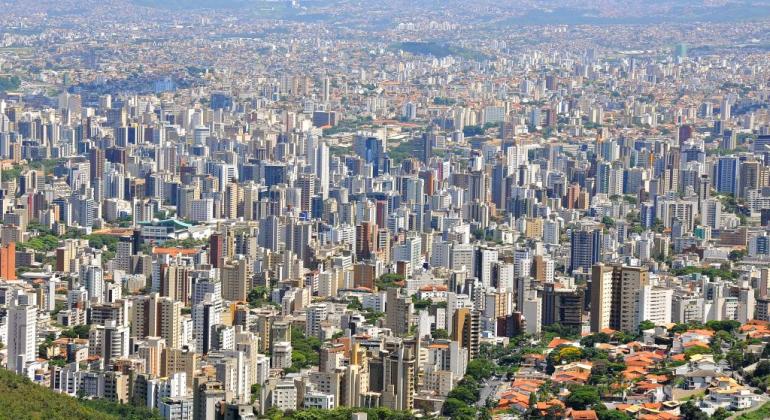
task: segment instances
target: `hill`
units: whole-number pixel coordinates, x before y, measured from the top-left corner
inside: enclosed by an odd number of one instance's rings
[[[81,400],[65,395],[56,393],[29,380],[4,369],[0,369],[0,419],[43,419],[47,420],[68,419],[96,420],[143,419],[161,419],[157,414],[144,409],[102,400]]]

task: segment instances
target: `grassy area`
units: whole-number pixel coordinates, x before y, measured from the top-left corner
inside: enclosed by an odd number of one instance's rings
[[[770,402],[766,403],[756,410],[746,413],[742,414],[735,419],[739,420],[759,420],[766,419],[770,418]]]

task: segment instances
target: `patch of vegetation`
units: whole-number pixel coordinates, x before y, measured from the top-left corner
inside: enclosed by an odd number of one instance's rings
[[[428,55],[440,58],[451,56],[463,58],[468,60],[483,61],[489,58],[483,53],[469,49],[435,42],[403,42],[393,45],[394,49],[400,50],[417,55]]]
[[[736,418],[738,420],[759,420],[766,419],[770,418],[770,402],[763,405],[758,409],[754,411],[747,413],[742,414]]]
[[[131,420],[148,419],[154,420],[161,419],[157,412],[152,412],[143,408],[130,406],[104,400],[80,400],[63,394],[55,393],[44,387],[36,384],[26,378],[0,368],[0,405],[3,409],[0,417],[11,419],[40,419],[53,420],[75,419],[112,420],[127,419]]]
[[[283,413],[279,410],[272,408],[265,413],[264,417],[270,420],[349,420],[354,413],[366,413],[368,419],[375,420],[409,420],[414,419],[414,415],[407,411],[397,411],[382,407],[374,408],[338,407],[332,410],[312,409],[305,409],[297,411]]]
[[[355,119],[347,119],[341,120],[338,124],[333,127],[328,128],[323,130],[323,135],[327,136],[329,135],[346,132],[353,132],[358,131],[361,127],[373,124],[373,118],[370,116],[366,116],[364,117],[359,117]]]
[[[738,277],[738,274],[732,271],[728,270],[713,268],[708,268],[688,266],[680,269],[676,269],[672,270],[672,274],[676,276],[688,275],[695,274],[700,274],[705,275],[711,278],[719,277],[723,279],[734,279]]]
[[[389,288],[398,287],[398,288],[403,287],[404,276],[396,273],[386,273],[381,276],[375,283],[376,287],[380,290],[384,290]]]
[[[0,79],[0,91],[14,91],[19,89],[21,85],[21,79],[17,76],[2,76]]]
[[[292,325],[291,330],[292,360],[292,366],[284,371],[287,373],[298,372],[302,369],[312,366],[318,366],[320,359],[320,350],[322,342],[317,337],[308,337],[301,328]]]

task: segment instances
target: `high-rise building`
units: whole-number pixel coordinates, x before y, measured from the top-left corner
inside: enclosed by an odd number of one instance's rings
[[[18,373],[22,373],[27,363],[34,361],[37,350],[36,342],[37,328],[37,308],[34,303],[34,297],[31,295],[19,295],[17,303],[8,307],[8,320],[7,326],[8,332],[7,355],[7,368],[12,371]]]
[[[636,331],[639,323],[645,319],[639,319],[640,297],[643,287],[650,285],[649,272],[643,267],[630,267],[621,265],[607,266],[598,263],[592,269],[591,296],[591,331],[595,332],[605,328],[626,331]],[[653,292],[651,291],[643,298],[648,298],[649,302],[658,302],[658,296],[651,298]]]
[[[222,286],[222,297],[224,300],[246,302],[248,298],[248,294],[251,289],[249,280],[246,260],[242,258],[228,263],[224,263],[220,268],[220,274]]]
[[[222,263],[222,259],[224,255],[224,235],[220,233],[213,233],[209,238],[209,264],[215,268],[219,268]]]
[[[718,160],[716,171],[716,188],[717,192],[736,195],[738,192],[739,162],[737,157],[731,156],[720,156]]]
[[[578,268],[582,268],[589,271],[593,265],[600,260],[601,246],[601,230],[597,228],[584,228],[572,231],[571,240],[571,248],[569,270],[571,272]]]
[[[394,335],[402,336],[408,333],[411,325],[411,314],[413,309],[413,305],[410,297],[401,295],[399,288],[390,288],[387,290],[386,311],[386,327],[390,329]]]
[[[469,361],[478,357],[479,351],[480,327],[479,312],[471,308],[459,308],[454,313],[452,318],[451,335],[451,339],[459,343],[462,347],[467,349]]]
[[[612,277],[613,273],[612,267],[600,263],[592,266],[592,272],[590,288],[590,301],[591,305],[590,328],[591,332],[599,332],[610,327],[613,301],[613,281]]]
[[[0,247],[0,279],[9,280],[16,280],[16,249],[15,242],[9,242],[7,245]]]

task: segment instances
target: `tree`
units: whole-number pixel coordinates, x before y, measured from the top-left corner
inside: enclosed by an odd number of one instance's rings
[[[494,373],[494,369],[495,367],[493,362],[487,359],[475,359],[468,363],[466,371],[466,375],[471,377],[478,381],[491,377]]]
[[[585,410],[594,405],[600,403],[601,399],[596,387],[586,386],[580,386],[572,390],[571,394],[567,397],[566,402],[567,406],[577,410]]]
[[[732,414],[725,409],[726,408],[720,407],[712,414],[711,419],[716,420],[724,420],[728,419],[731,415]]]
[[[769,375],[770,375],[770,361],[765,360],[760,362],[759,362],[753,374],[754,377],[763,377]]]
[[[605,410],[603,411],[597,411],[597,415],[599,418],[599,420],[631,420],[631,417],[625,413],[621,411],[615,410]]]
[[[442,407],[442,411],[445,416],[453,417],[459,410],[468,406],[464,402],[455,398],[447,398]]]
[[[680,414],[683,420],[708,420],[709,416],[701,410],[691,400],[680,406]]]
[[[713,320],[706,323],[706,327],[714,331],[725,331],[729,333],[737,330],[742,324],[738,321],[731,320],[717,321]]]
[[[643,331],[656,328],[655,327],[655,325],[652,321],[648,320],[643,320],[645,321],[640,322],[639,327],[638,326],[640,332]]]
[[[738,349],[734,349],[729,351],[726,355],[726,359],[732,370],[736,370],[743,366],[744,362],[744,352]]]
[[[581,346],[589,348],[594,347],[596,343],[608,343],[611,337],[608,334],[601,332],[593,334],[584,337],[580,340]]]
[[[90,330],[90,325],[77,325],[70,329],[62,330],[61,336],[68,338],[88,338]]]
[[[558,355],[558,361],[567,363],[578,360],[582,357],[582,351],[578,348],[570,346],[566,346],[559,350]]]
[[[448,339],[449,337],[447,330],[443,329],[435,329],[437,330],[433,331],[432,336],[435,339]]]
[[[696,345],[686,350],[685,349],[684,355],[685,353],[685,357],[688,361],[693,355],[700,354],[708,354],[712,353],[710,348]]]
[[[357,297],[353,296],[354,297],[351,297],[347,306],[348,309],[361,311],[362,309],[363,311],[363,306],[359,299]]]

